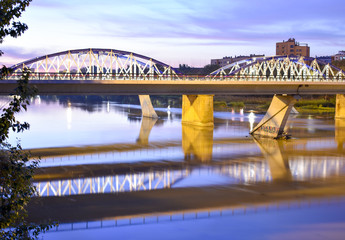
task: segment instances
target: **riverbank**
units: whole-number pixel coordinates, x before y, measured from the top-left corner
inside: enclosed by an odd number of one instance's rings
[[[265,113],[267,110],[272,100],[272,96],[220,96],[216,95],[214,98],[214,111],[232,111],[233,108],[236,112],[242,109],[246,112],[253,111],[259,113]],[[111,101],[123,104],[140,104],[138,96],[41,96],[42,100],[48,101],[58,101],[63,105],[70,103],[81,103],[89,105],[100,104],[105,101]],[[321,96],[315,96],[305,96],[296,102],[295,107],[299,113],[308,114],[333,114],[335,111],[335,96],[329,96],[325,95]],[[174,108],[182,108],[182,96],[150,96],[154,108],[165,108],[169,107]]]
[[[252,111],[260,113],[266,112],[271,102],[272,97],[260,96],[262,97],[249,96],[251,97],[243,96],[215,96],[214,101],[214,111],[229,111],[242,109],[246,112]],[[326,96],[318,96],[316,97],[309,96],[296,102],[294,106],[299,113],[306,114],[335,114],[335,96],[330,97]]]

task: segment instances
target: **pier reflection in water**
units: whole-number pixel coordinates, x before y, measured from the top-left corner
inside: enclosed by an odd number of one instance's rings
[[[53,103],[57,115],[69,108],[68,117],[61,125],[66,123],[66,130],[57,125],[61,132],[59,138],[83,132],[83,139],[78,144],[78,136],[66,140],[67,145],[63,146],[59,140],[48,148],[42,139],[36,140],[32,147],[32,154],[42,156],[41,165],[34,178],[39,194],[29,206],[29,219],[36,222],[52,219],[60,222],[60,227],[46,234],[44,239],[77,238],[92,239],[95,235],[107,238],[114,236],[134,238],[134,232],[144,238],[158,239],[159,234],[169,235],[168,239],[183,238],[194,236],[205,239],[201,234],[220,239],[229,234],[240,234],[239,240],[249,236],[247,231],[237,232],[248,224],[262,230],[254,232],[251,238],[264,239],[260,234],[274,238],[279,230],[288,231],[294,236],[299,236],[297,228],[302,223],[292,219],[299,219],[316,231],[316,219],[322,217],[317,224],[326,223],[342,235],[345,218],[336,209],[344,209],[344,193],[345,159],[343,149],[344,124],[340,121],[296,118],[289,122],[289,131],[295,138],[285,141],[252,138],[247,135],[254,120],[259,121],[261,116],[233,113],[215,113],[216,119],[215,128],[203,128],[180,124],[180,109],[169,109],[169,115],[161,109],[159,121],[139,117],[136,108],[106,102],[99,107],[99,112],[93,112],[88,116],[73,104],[65,108]],[[35,124],[41,121],[29,116],[33,131],[23,138],[46,137],[36,130]],[[100,134],[93,128],[89,134],[86,129],[90,127],[87,118],[108,119],[104,125],[100,122],[96,125]],[[127,117],[127,122],[115,120],[113,127],[108,118],[120,118]],[[291,224],[291,230],[281,229],[284,224]],[[153,231],[158,234],[156,238],[147,232]],[[237,226],[230,231],[225,225]],[[113,132],[113,137],[100,137]],[[112,226],[128,226],[120,230]],[[39,107],[33,105],[34,111],[39,112]],[[276,220],[276,211],[281,216]],[[176,232],[176,228],[181,229],[181,234]],[[46,142],[52,142],[51,135]],[[106,226],[113,230],[104,230]],[[81,231],[73,232],[77,229],[85,229]],[[326,236],[331,236],[327,229]],[[81,129],[82,121],[85,129]],[[40,106],[45,104],[42,99]]]
[[[167,161],[162,164],[149,162],[130,163],[125,166],[121,163],[107,165],[100,168],[94,165],[79,165],[75,167],[46,167],[39,170],[36,175],[36,185],[40,196],[60,196],[80,194],[94,194],[139,191],[145,191],[166,188],[172,188],[177,183],[177,187],[187,187],[182,182],[192,176],[198,175],[198,178],[208,179],[208,185],[216,184],[205,175],[226,176],[227,180],[222,182],[226,184],[233,183],[251,183],[273,181],[311,180],[315,178],[324,178],[345,175],[345,158],[341,156],[300,156],[293,152],[286,152],[286,149],[299,149],[298,145],[305,145],[304,141],[300,142],[277,140],[266,138],[253,139],[264,157],[262,160],[259,153],[255,155],[242,153],[241,158],[229,159],[228,154],[212,159],[212,149],[218,145],[226,146],[235,143],[235,139],[224,139],[213,142],[213,129],[183,125],[182,130],[182,148],[185,155],[183,161]],[[144,117],[140,131],[139,139],[145,139],[137,142],[149,148],[148,142],[149,134],[155,121]],[[251,141],[241,143],[242,147],[249,149],[253,145]],[[155,155],[155,151],[161,152],[162,145],[156,150],[152,150],[150,154]],[[200,186],[198,179],[193,186]],[[45,181],[53,178],[59,178],[56,180]],[[79,175],[86,176],[90,177],[79,177]],[[102,159],[102,155],[97,159]]]

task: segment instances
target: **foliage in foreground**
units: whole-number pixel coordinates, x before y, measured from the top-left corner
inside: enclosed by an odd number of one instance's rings
[[[21,123],[15,119],[15,114],[27,109],[30,97],[34,96],[36,91],[28,86],[28,73],[25,73],[23,79],[18,81],[18,86],[12,99],[9,103],[7,108],[4,108],[0,120],[0,239],[37,239],[39,233],[49,229],[51,225],[39,225],[31,224],[26,221],[27,213],[25,208],[31,198],[35,193],[35,189],[32,183],[32,179],[34,171],[37,167],[38,161],[29,161],[29,155],[24,152],[19,144],[12,146],[7,142],[11,130],[15,132],[21,132],[29,128],[29,124],[25,122]]]
[[[19,22],[21,21],[16,21],[21,15],[21,14],[29,5],[32,0],[2,0],[0,3],[0,44],[2,43],[4,38],[9,35],[10,36],[14,38],[18,37],[28,29],[27,25],[24,23]],[[0,49],[0,57],[3,53]]]
[[[35,91],[28,86],[28,74],[23,74],[23,79],[19,81],[14,95],[7,108],[4,108],[0,117],[0,239],[37,239],[39,233],[48,229],[50,225],[36,225],[27,223],[26,220],[27,213],[25,208],[30,199],[35,194],[35,189],[32,184],[33,171],[37,167],[38,161],[29,161],[29,156],[23,152],[19,144],[14,147],[7,143],[10,131],[20,132],[29,128],[29,124],[17,122],[14,115],[22,110],[26,110],[30,97],[34,95]],[[6,36],[10,36],[14,38],[18,37],[28,29],[27,25],[17,20],[29,5],[32,0],[2,0],[0,3],[0,45]],[[4,66],[0,70],[0,79],[11,71]],[[0,56],[4,53],[0,49]]]

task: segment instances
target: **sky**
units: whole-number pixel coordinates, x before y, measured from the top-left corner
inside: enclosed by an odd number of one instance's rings
[[[27,24],[29,28],[23,35],[17,38],[6,37],[0,48],[5,54],[0,59],[0,64],[8,66],[36,57],[62,51],[83,48],[107,48],[133,52],[153,58],[175,67],[181,64],[187,64],[194,67],[201,67],[210,63],[211,59],[233,56],[255,54],[275,55],[275,43],[294,38],[301,43],[307,43],[310,47],[311,57],[333,55],[345,49],[345,0],[339,0],[188,0],[56,0],[33,0],[19,20]]]

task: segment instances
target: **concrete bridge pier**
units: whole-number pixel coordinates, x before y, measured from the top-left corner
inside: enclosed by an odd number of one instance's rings
[[[151,102],[150,97],[149,95],[139,95],[139,98],[142,111],[142,116],[145,117],[154,118],[158,119],[158,116],[153,107]]]
[[[286,124],[289,115],[291,111],[296,100],[295,98],[291,96],[275,95],[273,98],[268,110],[263,118],[259,123],[249,134],[255,135],[259,135],[268,137],[273,138],[277,138],[281,137],[285,134],[284,132],[284,128]]]
[[[213,108],[213,95],[183,95],[182,100],[182,124],[189,124],[204,127],[214,127]]]

